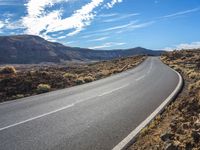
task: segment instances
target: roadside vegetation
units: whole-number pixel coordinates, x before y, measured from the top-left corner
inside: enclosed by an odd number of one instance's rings
[[[114,74],[122,72],[129,69],[133,68],[145,60],[146,56],[132,56],[134,57],[122,58],[108,61],[98,62],[87,64],[75,64],[73,63],[65,65],[26,65],[4,66],[0,67],[0,102],[16,99],[38,94],[65,88],[90,82],[110,76]]]
[[[175,51],[166,53],[160,58],[163,62],[176,70],[183,76],[185,84],[182,91],[174,102],[173,102],[166,108],[164,112],[155,119],[144,129],[142,131],[136,140],[136,142],[128,149],[131,150],[191,150],[200,150],[200,50],[183,50],[181,51]]]

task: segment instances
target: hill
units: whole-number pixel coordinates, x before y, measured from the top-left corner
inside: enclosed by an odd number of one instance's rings
[[[59,43],[51,42],[47,41],[44,39],[38,36],[28,35],[18,35],[16,36],[0,36],[0,64],[36,64],[45,62],[58,63],[75,60],[84,61],[91,61],[108,60],[117,58],[130,56],[143,54],[146,55],[155,55],[155,56],[159,55],[164,51],[154,51],[139,47],[125,50],[94,50],[82,48],[72,47],[65,46]]]

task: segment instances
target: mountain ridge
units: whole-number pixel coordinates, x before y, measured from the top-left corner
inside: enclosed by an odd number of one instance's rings
[[[155,51],[139,47],[127,49],[109,50],[94,50],[86,48],[74,47],[69,47],[57,42],[51,42],[44,39],[38,36],[32,35],[15,35],[13,36],[0,36],[0,64],[34,64],[50,62],[53,63],[60,63],[62,62],[75,60],[76,61],[95,61],[108,60],[122,57],[126,57],[136,55],[149,55],[158,56],[165,51]]]

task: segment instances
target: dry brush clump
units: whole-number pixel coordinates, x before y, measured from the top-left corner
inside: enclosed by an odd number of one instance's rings
[[[0,75],[5,75],[16,74],[16,69],[12,66],[6,66],[1,68],[0,69]]]
[[[48,84],[39,84],[37,87],[37,92],[40,93],[45,93],[50,91],[51,90],[51,86]]]
[[[199,77],[200,71],[199,65],[200,59],[200,50],[183,50],[181,51],[176,51],[165,53],[161,58],[162,61],[177,70],[184,78],[185,84],[183,90],[176,100],[169,105],[161,115],[159,121],[155,120],[148,126],[145,129],[139,136],[136,141],[129,149],[134,150],[139,150],[137,149],[144,150],[154,149],[161,150],[159,149],[168,150],[198,150],[200,147],[200,75]]]
[[[77,79],[79,77],[77,76],[79,75],[70,73],[66,73],[62,76],[65,78],[70,79]]]

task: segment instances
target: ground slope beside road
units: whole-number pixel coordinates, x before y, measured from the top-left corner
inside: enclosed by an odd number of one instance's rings
[[[17,101],[6,103],[0,105],[0,147],[8,150],[35,149],[81,149],[86,150],[90,149],[94,150],[105,149],[111,149],[115,146],[133,130],[155,110],[173,91],[178,83],[178,75],[165,65],[156,57],[150,57],[140,65],[134,69],[97,81],[79,86],[27,98]]]

